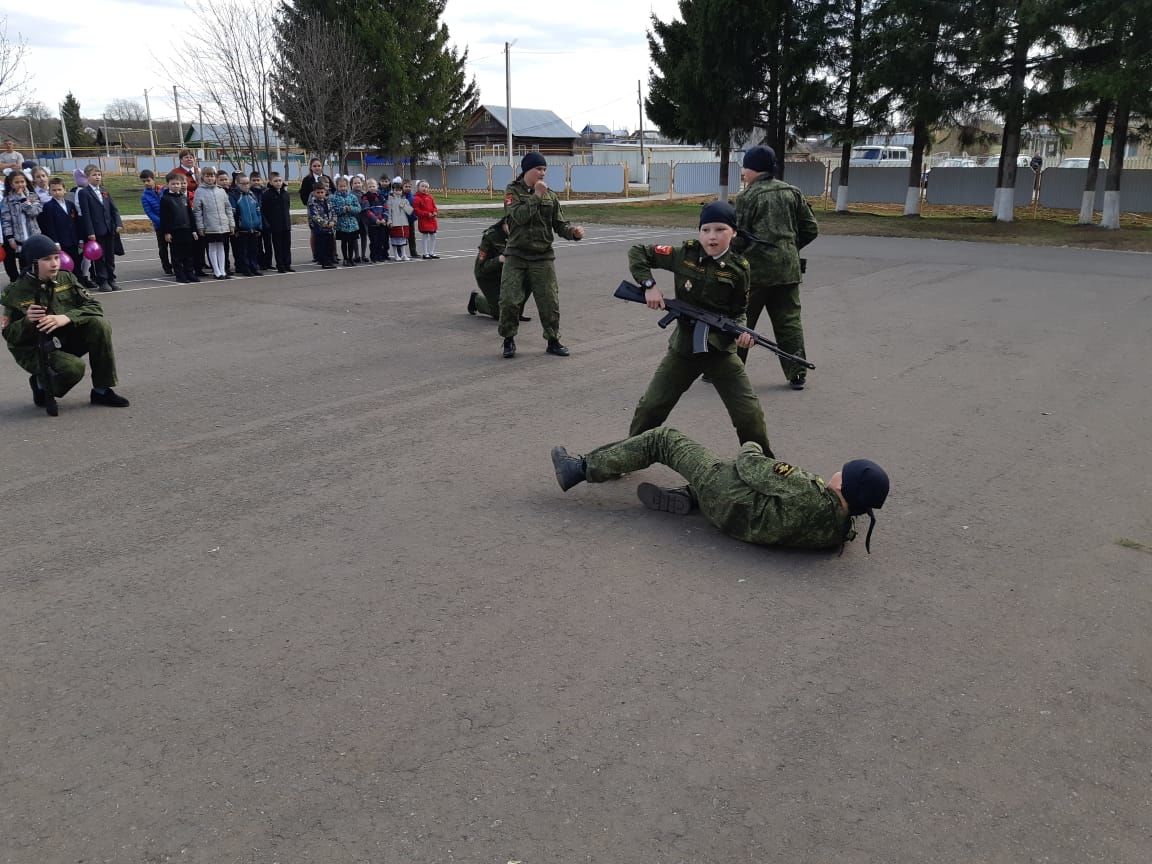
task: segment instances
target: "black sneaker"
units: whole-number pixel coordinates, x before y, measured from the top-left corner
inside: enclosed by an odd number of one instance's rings
[[[546,350],[546,353],[556,356],[566,357],[570,355],[569,349],[557,340],[549,340]]]
[[[637,489],[638,498],[646,508],[653,510],[681,515],[688,515],[694,508],[695,504],[692,493],[688,487],[666,489],[650,483],[641,483]]]
[[[503,357],[506,359],[510,359],[514,357],[516,353],[516,345],[513,337],[508,337],[504,339],[503,348]]]
[[[46,396],[45,391],[38,386],[37,375],[31,375],[29,379],[30,386],[32,391],[34,404],[38,407],[44,407],[46,400]]]
[[[467,304],[467,311],[469,315],[474,316],[477,314],[477,298],[478,292],[472,291]]]
[[[556,478],[562,490],[566,491],[587,479],[585,462],[583,458],[570,455],[563,446],[552,447],[551,456]]]
[[[109,292],[112,290],[106,282],[102,282],[98,284],[97,291],[103,293]]]
[[[114,280],[110,280],[108,284],[111,291],[119,291],[120,289],[118,283]]]
[[[805,389],[806,381],[806,376],[802,375],[797,375],[789,380],[789,385],[792,390],[799,391]]]
[[[174,275],[174,271],[173,268],[169,267],[164,267],[163,270],[164,274],[169,276]]]
[[[130,405],[129,400],[115,393],[112,388],[107,388],[103,394],[99,393],[95,390],[91,390],[90,399],[91,403],[95,405],[102,405],[110,407],[127,407]]]

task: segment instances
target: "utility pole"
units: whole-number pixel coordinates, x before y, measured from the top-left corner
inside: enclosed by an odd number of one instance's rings
[[[641,85],[641,81],[638,80],[637,90],[638,96],[639,118],[640,171],[641,175],[641,182],[647,183],[647,176],[644,143],[644,109]]]
[[[204,125],[202,104],[198,104],[199,119],[198,136],[198,153],[197,158],[201,161],[205,160],[204,141]]]
[[[513,137],[511,117],[511,88],[510,65],[510,48],[513,43],[505,42],[506,66],[506,121],[508,161],[508,166],[514,169],[513,142]]]
[[[156,154],[155,143],[155,138],[150,110],[149,93],[148,88],[145,88],[144,94],[146,105],[146,110],[150,139],[151,157],[153,161],[153,165],[155,165]]]
[[[106,157],[110,157],[110,150],[109,133],[106,112],[103,116],[103,129],[106,147]]]
[[[65,158],[71,159],[73,155],[71,149],[69,136],[62,105],[59,108],[61,120],[61,130],[62,138],[65,150]]]
[[[35,161],[36,157],[36,151],[31,116],[26,118],[29,130],[30,144],[30,155],[32,160]]]
[[[173,85],[173,93],[176,117],[177,125],[178,142],[177,143],[178,149],[183,147],[184,141],[184,132],[182,125],[177,89],[177,85]]]

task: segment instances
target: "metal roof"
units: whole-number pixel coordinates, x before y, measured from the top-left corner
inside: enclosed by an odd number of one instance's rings
[[[541,138],[576,139],[581,135],[571,128],[552,111],[543,109],[529,109],[512,106],[512,132],[515,136]],[[507,114],[505,106],[495,105],[482,105],[483,110],[487,111],[501,126],[505,126]]]

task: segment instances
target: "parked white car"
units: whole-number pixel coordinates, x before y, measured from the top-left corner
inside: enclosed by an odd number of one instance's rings
[[[1062,168],[1089,168],[1091,162],[1090,157],[1066,157],[1055,167]],[[1108,167],[1107,162],[1101,159],[1098,162],[1098,170],[1107,170]]]
[[[872,145],[854,146],[851,151],[849,166],[854,167],[907,167],[911,165],[910,153],[908,147]]]

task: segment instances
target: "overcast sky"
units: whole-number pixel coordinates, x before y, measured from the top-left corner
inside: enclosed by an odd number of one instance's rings
[[[449,0],[444,17],[454,44],[469,51],[469,71],[478,83],[482,104],[505,104],[504,41],[512,41],[512,107],[552,109],[578,131],[586,122],[634,130],[639,120],[636,89],[638,80],[647,88],[649,61],[645,35],[652,12],[664,21],[677,16],[678,0],[582,0],[575,2],[508,0]],[[150,87],[151,110],[155,119],[176,119],[170,76],[151,59],[177,49],[183,39],[202,39],[209,27],[180,0],[54,0],[42,3],[7,4],[7,27],[10,40],[20,33],[28,42],[34,96],[54,111],[69,90],[79,99],[84,117],[99,117],[105,104],[119,97],[143,102],[143,90]],[[235,41],[241,49],[246,40],[264,38],[255,21],[251,32],[240,34],[217,33],[218,38]],[[182,120],[192,120],[194,108],[181,98]]]

